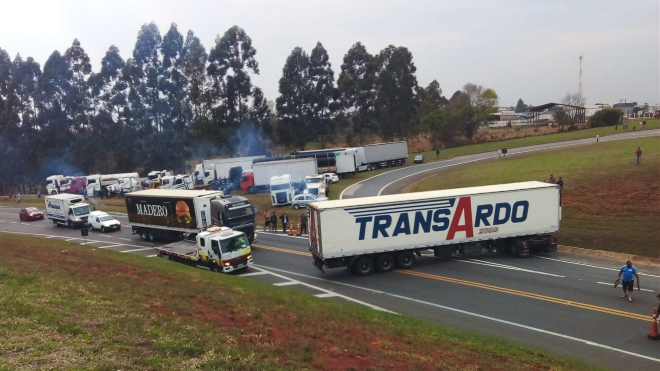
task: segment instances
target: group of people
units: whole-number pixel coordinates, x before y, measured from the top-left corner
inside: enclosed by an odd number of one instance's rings
[[[9,199],[10,203],[20,203],[21,201],[21,196],[20,192],[10,192],[8,196],[9,196]]]
[[[285,211],[279,217],[275,211],[266,210],[264,213],[264,231],[268,230],[271,232],[277,232],[278,219],[280,219],[282,226],[282,232],[285,233],[287,232],[287,228],[290,221],[289,217]],[[301,228],[301,234],[307,234],[307,216],[304,211],[300,216],[299,221]]]
[[[552,174],[551,174],[549,178],[548,183],[555,184],[559,185],[560,192],[563,188],[564,184],[564,182],[561,176],[557,181]]]

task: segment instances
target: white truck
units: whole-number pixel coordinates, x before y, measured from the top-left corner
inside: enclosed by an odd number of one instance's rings
[[[559,190],[558,185],[539,182],[518,183],[383,196],[308,203],[309,245],[315,265],[319,268],[351,267],[357,275],[368,275],[375,271],[386,272],[393,270],[395,266],[405,270],[412,267],[420,250],[433,250],[435,257],[449,257],[460,254],[468,255],[481,252],[485,249],[510,253],[517,256],[525,256],[532,252],[556,252],[557,240],[551,234],[559,229],[561,214]]]
[[[172,243],[155,248],[161,256],[168,256],[170,260],[178,261],[192,265],[205,267],[211,270],[226,273],[245,268],[254,264],[251,252],[250,243],[244,232],[233,230],[227,227],[211,227],[197,235],[194,242],[189,240],[184,240]]]
[[[279,206],[284,205],[291,204],[295,191],[290,174],[283,174],[285,175],[271,177],[269,183],[269,187],[271,194],[271,201],[273,206]]]
[[[193,181],[191,176],[187,174],[183,175],[180,175],[173,176],[165,176],[160,179],[160,189],[173,189],[192,190],[194,187]]]
[[[253,160],[263,158],[266,156],[250,156],[248,157],[244,157],[221,159],[211,159],[205,160],[200,164],[196,165],[192,175],[195,186],[208,186],[213,182],[220,179],[226,179],[230,178],[230,169],[240,167],[242,172],[237,172],[237,177],[240,178],[243,170],[248,170],[252,168]]]
[[[398,142],[392,142],[372,144],[361,147],[363,152],[362,158],[359,159],[359,167],[366,167],[366,170],[372,170],[377,168],[402,165],[407,161],[408,153],[407,141],[400,141]]]
[[[275,176],[280,176],[287,174],[291,177],[290,181],[295,185],[303,185],[307,176],[318,174],[318,168],[316,159],[312,158],[305,158],[301,159],[295,159],[254,163],[252,171],[244,171],[240,186],[241,189],[249,193],[253,193],[267,190],[270,184],[271,178]]]
[[[46,213],[49,220],[56,225],[65,225],[70,228],[76,226],[86,226],[88,223],[88,218],[92,208],[85,202],[84,196],[62,193],[63,194],[47,195],[45,198]]]
[[[322,174],[320,175],[311,175],[306,177],[306,193],[314,195],[320,197],[328,197],[329,192],[328,191],[328,187],[326,181],[326,177]]]
[[[126,194],[126,203],[128,218],[133,234],[139,234],[144,241],[169,240],[179,240],[183,238],[184,234],[193,235],[200,233],[215,224],[228,227],[245,233],[251,242],[256,238],[254,210],[248,199],[238,196],[227,197],[222,191],[149,189]]]
[[[65,192],[69,189],[66,185],[69,181],[62,175],[53,175],[46,178],[46,194],[52,195],[61,193]],[[64,184],[62,184],[63,182],[64,180]]]
[[[86,176],[87,180],[86,188],[88,197],[92,197],[96,195],[101,195],[102,191],[107,190],[107,186],[111,186],[117,188],[117,192],[119,191],[118,184],[125,183],[135,184],[139,183],[139,175],[136,171],[132,173],[100,174],[94,174]]]

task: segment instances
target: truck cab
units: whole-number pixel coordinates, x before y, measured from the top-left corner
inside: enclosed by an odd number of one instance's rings
[[[204,163],[196,165],[195,169],[192,175],[192,178],[195,186],[200,187],[206,187],[217,179],[217,175],[214,166],[212,165],[205,166]]]
[[[46,193],[52,195],[61,193],[63,190],[60,189],[60,181],[65,177],[62,175],[54,175],[46,178]]]
[[[254,174],[252,170],[243,170],[242,175],[240,183],[240,189],[245,192],[252,194],[256,192],[254,178]]]
[[[178,189],[189,190],[193,189],[193,181],[191,175],[185,174],[187,175],[165,176],[160,179],[160,189]]]
[[[305,178],[306,183],[307,193],[320,197],[327,197],[327,187],[326,180],[324,175],[310,175]]]
[[[270,188],[272,205],[275,206],[291,204],[294,192],[293,183],[292,185],[291,176],[288,174],[278,176],[274,176],[270,178]]]
[[[47,217],[56,225],[63,224],[69,227],[88,225],[88,217],[91,211],[90,206],[84,202],[84,196],[68,194],[59,194],[55,195],[49,195],[45,197],[45,201]]]
[[[250,242],[254,242],[256,239],[255,214],[252,206],[247,198],[240,196],[223,196],[215,198],[211,202],[211,219],[213,224],[230,227],[235,230],[242,231],[247,235]]]

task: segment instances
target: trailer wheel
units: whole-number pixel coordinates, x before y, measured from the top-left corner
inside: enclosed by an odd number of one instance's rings
[[[415,258],[412,252],[410,251],[404,251],[396,255],[396,264],[399,268],[404,269],[409,269],[413,267],[415,262]]]
[[[148,233],[147,229],[143,229],[145,228],[141,229],[140,234],[143,240],[143,241],[147,241],[148,239]]]
[[[353,264],[353,269],[355,273],[359,276],[366,276],[372,274],[374,270],[374,262],[372,258],[367,256],[362,256],[356,260]]]
[[[149,235],[148,235],[150,243],[151,242],[155,242],[156,238],[155,233],[153,229],[150,229],[149,231]]]
[[[249,194],[254,194],[255,192],[255,190],[253,186],[249,186],[248,189],[247,188]]]
[[[393,270],[395,265],[395,261],[392,255],[388,254],[382,254],[377,257],[375,262],[376,266],[376,268],[379,272],[384,273],[389,272]]]

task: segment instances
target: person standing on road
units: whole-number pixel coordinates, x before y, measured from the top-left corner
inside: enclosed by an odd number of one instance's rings
[[[306,212],[302,212],[300,217],[301,229],[301,235],[303,234],[307,234],[307,220],[308,220]]]
[[[618,275],[619,280],[623,276],[621,283],[623,288],[623,293],[622,298],[628,297],[628,301],[632,303],[632,296],[634,289],[634,281],[633,276],[637,278],[639,285],[639,277],[636,272],[636,268],[632,264],[632,263],[629,259],[621,269]]]
[[[636,152],[636,165],[640,165],[641,161],[642,152],[640,148],[639,146]]]
[[[556,184],[556,181],[553,175],[551,174],[549,179],[549,183],[552,184]]]
[[[560,192],[562,191],[564,184],[563,179],[562,181],[562,177],[559,177],[559,179],[556,184],[560,185],[559,186]]]
[[[264,212],[264,221],[265,219],[264,229],[262,230],[266,231],[266,229],[270,227],[270,214],[268,210],[267,210],[265,211]]]
[[[599,136],[600,137],[598,133],[596,137],[596,141],[598,144],[599,140]]]
[[[287,223],[288,225],[289,220],[287,215],[285,211],[281,216],[280,218],[281,218],[283,226],[283,233],[286,233]]]
[[[37,193],[37,197],[40,198],[41,198],[41,192],[38,188]]]
[[[439,149],[436,149],[435,153],[436,155],[436,157],[437,161],[439,159],[439,155],[440,153]]]
[[[277,220],[278,218],[276,212],[272,212],[270,215],[270,231],[272,232],[276,232],[277,224]]]

